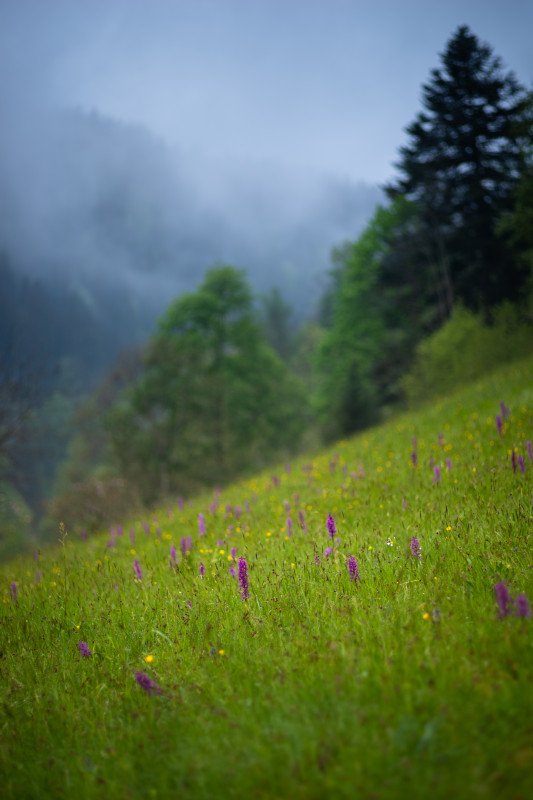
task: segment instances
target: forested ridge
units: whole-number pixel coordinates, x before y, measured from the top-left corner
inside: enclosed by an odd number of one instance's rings
[[[406,130],[407,142],[398,149],[397,176],[384,187],[384,199],[359,235],[334,247],[328,281],[312,305],[319,242],[311,236],[301,251],[310,257],[308,277],[283,263],[284,236],[278,240],[279,260],[257,281],[246,265],[226,262],[228,230],[219,230],[203,253],[192,244],[204,240],[162,170],[151,216],[135,216],[143,177],[129,177],[126,163],[116,176],[135,192],[111,192],[92,208],[92,223],[107,228],[112,257],[132,258],[139,290],[110,280],[91,284],[89,260],[84,266],[83,279],[53,286],[18,270],[6,245],[0,264],[1,295],[0,502],[2,549],[7,554],[32,539],[52,536],[60,518],[68,526],[98,529],[139,506],[149,506],[171,495],[187,497],[207,486],[214,487],[324,441],[346,436],[410,404],[422,402],[494,367],[500,361],[519,357],[533,348],[533,96],[476,35],[463,25],[452,35],[422,90],[422,110]],[[190,267],[190,275],[175,299],[169,295],[162,314],[143,264],[157,272],[172,258]],[[170,201],[184,210],[178,239],[159,212]],[[307,224],[292,235],[303,239],[314,226]],[[193,280],[199,259],[204,258],[201,280]],[[348,196],[341,217],[355,211]],[[208,252],[216,242],[221,252]],[[98,120],[98,137],[105,137]]]

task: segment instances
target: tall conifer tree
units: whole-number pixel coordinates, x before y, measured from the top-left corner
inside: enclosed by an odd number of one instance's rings
[[[400,194],[417,203],[433,267],[437,267],[443,293],[450,314],[455,300],[459,299],[472,308],[486,308],[506,298],[514,299],[518,296],[523,280],[516,263],[496,233],[496,225],[502,214],[512,207],[514,190],[523,167],[523,138],[527,128],[527,94],[510,71],[505,73],[500,60],[463,25],[453,35],[441,57],[443,68],[432,70],[430,81],[423,86],[423,110],[407,129],[410,143],[401,148],[398,166],[402,177],[394,184],[385,188],[390,198]]]

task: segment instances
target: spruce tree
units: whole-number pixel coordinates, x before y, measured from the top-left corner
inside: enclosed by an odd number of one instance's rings
[[[513,206],[513,193],[523,168],[523,144],[527,129],[527,94],[511,72],[505,72],[499,58],[463,25],[453,35],[441,57],[443,67],[432,71],[430,81],[423,86],[423,110],[407,129],[410,142],[400,149],[400,180],[385,188],[390,198],[400,194],[416,202],[432,269],[437,269],[443,295],[447,298],[449,314],[455,301],[460,300],[472,308],[486,308],[505,299],[517,299],[525,277],[496,231],[498,220]]]

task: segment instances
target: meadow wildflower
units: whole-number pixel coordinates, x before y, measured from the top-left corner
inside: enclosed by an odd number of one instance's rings
[[[89,657],[92,655],[92,651],[91,651],[86,643],[82,641],[81,640],[78,644],[78,648],[80,652],[83,657]]]
[[[206,569],[203,563],[200,563],[198,570],[199,574],[203,577],[205,575]]]
[[[444,446],[444,435],[441,433],[438,434],[439,445],[442,447]]]
[[[517,459],[515,450],[513,449],[511,456],[511,463],[513,471],[513,473],[516,473],[517,467]]]
[[[178,500],[178,506],[180,511],[183,511],[184,509],[184,501],[182,497],[179,497]]]
[[[327,528],[329,535],[329,536],[333,541],[336,534],[336,526],[335,521],[332,515],[330,514],[329,513],[327,520]]]
[[[238,573],[240,590],[243,602],[249,599],[249,587],[247,569],[247,565],[246,561],[244,557],[240,557],[239,562],[239,571]]]
[[[411,454],[411,462],[414,468],[415,467],[417,466],[417,452],[415,451],[414,450]]]
[[[205,519],[203,514],[199,512],[198,517],[198,525],[199,535],[201,536],[205,535],[206,531]]]
[[[359,571],[357,562],[354,556],[350,556],[348,559],[348,568],[351,581],[357,581],[359,578]]]
[[[446,460],[446,467],[448,471],[451,471],[452,467],[451,457],[447,457]]]
[[[286,521],[288,535],[291,536],[292,534],[292,520],[289,516]]]
[[[518,455],[518,466],[522,474],[525,474],[525,463],[522,455]]]
[[[531,611],[529,602],[526,593],[518,594],[515,600],[515,612],[516,616],[523,618],[531,618]]]
[[[499,609],[499,618],[502,619],[510,614],[510,609],[511,597],[506,585],[502,582],[498,582],[494,587],[495,598]]]
[[[146,673],[140,672],[135,672],[135,678],[140,687],[149,695],[156,694],[160,694],[162,691],[158,685],[150,679]]]
[[[441,477],[441,473],[439,465],[435,465],[434,468],[434,482],[436,483],[440,483]]]
[[[176,563],[176,552],[175,547],[173,544],[170,549],[170,553],[171,561],[174,563]]]
[[[145,662],[149,664],[153,662],[154,658],[154,656],[150,654],[146,656],[145,657]]]
[[[16,603],[18,600],[18,591],[16,582],[12,582],[11,585],[11,592],[12,600]]]
[[[303,530],[307,530],[307,528],[305,520],[305,516],[303,510],[299,510],[299,522],[300,526]]]
[[[326,547],[324,553],[325,557],[329,557],[333,552],[333,548],[329,547]]]
[[[238,505],[236,505],[234,509],[234,515],[237,520],[239,520],[239,519],[242,514],[242,508]]]
[[[147,536],[150,532],[150,528],[148,523],[147,522],[143,522],[143,528]]]
[[[413,557],[420,559],[421,558],[421,554],[420,545],[418,540],[415,536],[411,540],[410,546],[411,552]]]
[[[137,577],[141,582],[142,580],[142,573],[138,559],[134,559],[134,569]]]
[[[236,568],[232,565],[230,565],[229,568],[229,573],[231,577],[235,577],[237,574]]]
[[[495,420],[499,436],[500,435],[502,435],[503,424],[502,419],[500,415],[496,415]]]
[[[501,399],[500,404],[501,414],[503,419],[510,416],[510,411],[508,407],[506,407],[505,402]]]

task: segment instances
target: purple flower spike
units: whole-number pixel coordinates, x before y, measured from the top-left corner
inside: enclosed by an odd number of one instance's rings
[[[511,457],[511,461],[513,472],[514,473],[516,473],[517,467],[517,458],[515,450],[513,449]]]
[[[141,582],[142,580],[142,573],[138,559],[134,559],[134,569],[137,577]]]
[[[236,568],[232,565],[230,565],[229,568],[229,573],[231,577],[235,577],[237,574]]]
[[[523,458],[522,455],[519,455],[518,458],[518,466],[522,474],[525,474],[525,463]]]
[[[442,448],[444,445],[444,435],[441,433],[440,432],[438,436],[439,444]]]
[[[92,651],[91,651],[86,643],[82,641],[81,640],[78,644],[78,648],[80,652],[83,657],[88,657],[92,656]]]
[[[161,694],[163,692],[160,688],[156,683],[152,681],[146,673],[136,672],[135,674],[135,678],[140,687],[149,695],[157,694]]]
[[[243,601],[247,601],[249,597],[249,587],[247,569],[247,565],[246,561],[244,557],[240,557],[239,562],[239,569],[238,573],[240,590]]]
[[[11,585],[11,593],[12,599],[16,604],[18,601],[18,591],[16,582],[12,582]]]
[[[324,553],[325,557],[329,557],[333,552],[333,548],[329,547],[326,547]]]
[[[503,582],[498,582],[494,587],[494,589],[496,600],[499,610],[499,618],[502,619],[510,614],[510,609],[511,597],[507,588]]]
[[[533,461],[533,447],[532,442],[528,440],[527,443],[527,452],[529,461]]]
[[[510,416],[510,410],[506,407],[505,402],[501,399],[500,404],[501,414],[503,419]]]
[[[452,467],[452,465],[451,458],[447,457],[446,460],[446,467],[448,471],[451,471]]]
[[[182,497],[179,497],[178,500],[178,506],[180,511],[183,511],[184,509],[184,501]]]
[[[420,559],[421,558],[421,554],[420,545],[418,540],[416,537],[412,537],[410,547],[413,557]]]
[[[357,562],[354,556],[350,556],[348,559],[348,568],[350,576],[350,581],[357,581],[359,578],[359,571]]]
[[[203,577],[205,575],[206,569],[203,563],[200,563],[198,570],[199,574]]]
[[[523,618],[531,618],[531,611],[528,599],[525,593],[523,593],[518,595],[515,599],[515,612],[516,616]]]
[[[330,514],[329,513],[327,520],[327,528],[329,535],[329,536],[333,541],[336,534],[336,526],[335,521],[332,515]]]
[[[170,549],[170,556],[173,563],[176,563],[176,552],[175,547],[173,544]]]
[[[417,452],[415,451],[414,450],[411,454],[411,461],[413,466],[416,467],[417,465]]]
[[[237,520],[239,520],[239,519],[242,514],[242,509],[240,506],[236,505],[234,509],[234,515]]]
[[[232,558],[236,560],[237,554],[237,549],[236,547],[232,547],[230,551],[230,554]]]
[[[496,415],[495,420],[498,432],[498,433],[501,437],[502,432],[503,424],[502,419],[500,415]]]
[[[434,482],[436,483],[440,483],[441,479],[441,471],[439,465],[435,465],[434,470]]]
[[[289,536],[292,536],[292,519],[289,517],[288,517],[286,522],[287,526],[287,531]]]
[[[199,512],[198,517],[198,525],[199,535],[201,536],[205,535],[206,531],[205,519],[203,514]]]

